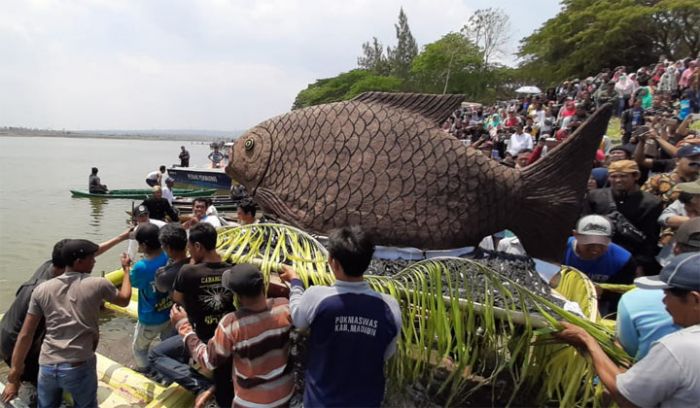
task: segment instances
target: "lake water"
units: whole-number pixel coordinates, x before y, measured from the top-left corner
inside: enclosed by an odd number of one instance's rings
[[[208,145],[177,141],[127,140],[49,137],[0,137],[0,248],[0,311],[6,310],[12,302],[16,288],[32,274],[40,264],[49,259],[54,244],[62,238],[85,238],[100,244],[127,229],[127,212],[132,209],[132,200],[72,198],[69,189],[86,190],[91,167],[98,167],[101,181],[110,188],[148,188],[145,182],[146,174],[157,169],[161,165],[177,164],[181,144],[190,151],[192,166],[205,165],[210,150]],[[119,254],[127,248],[126,241],[97,258],[93,274],[99,276],[101,271],[109,272],[119,267]]]

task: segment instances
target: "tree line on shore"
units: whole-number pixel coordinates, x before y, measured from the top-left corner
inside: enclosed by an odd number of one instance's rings
[[[696,58],[700,53],[700,4],[695,0],[562,0],[560,12],[528,36],[522,39],[517,53],[519,61],[518,67],[509,67],[494,61],[503,54],[510,35],[509,15],[499,8],[476,9],[459,31],[449,32],[439,39],[419,48],[411,33],[406,14],[400,9],[396,30],[396,46],[385,46],[375,37],[362,45],[362,53],[355,68],[331,78],[319,79],[298,94],[291,109],[350,99],[366,91],[439,93],[463,93],[472,101],[488,103],[513,97],[515,89],[521,85],[537,85],[544,89],[571,78],[584,78],[596,74],[606,67],[647,65],[656,61],[661,57],[675,60],[687,57]]]

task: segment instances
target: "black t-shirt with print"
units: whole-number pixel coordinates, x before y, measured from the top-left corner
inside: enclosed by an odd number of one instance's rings
[[[174,290],[184,294],[184,306],[188,315],[189,321],[198,337],[205,342],[213,336],[219,321],[224,315],[236,310],[233,303],[233,293],[224,288],[221,283],[221,278],[224,271],[232,267],[229,263],[220,262],[216,263],[202,263],[194,265],[186,265],[182,266],[173,286]]]

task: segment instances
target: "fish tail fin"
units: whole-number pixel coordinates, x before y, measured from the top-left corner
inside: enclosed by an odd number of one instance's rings
[[[581,211],[583,198],[587,187],[587,181],[590,175],[595,154],[606,131],[612,111],[612,105],[606,104],[598,110],[587,120],[566,140],[554,149],[546,156],[525,169],[521,175],[523,201],[518,203],[519,209],[513,224],[513,231],[519,238],[525,249],[530,256],[552,261],[560,261],[563,256],[567,239]]]

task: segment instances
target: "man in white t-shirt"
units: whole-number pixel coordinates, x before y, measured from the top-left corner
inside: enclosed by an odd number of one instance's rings
[[[534,143],[531,135],[523,132],[523,125],[517,125],[515,133],[511,135],[507,151],[513,156],[515,157],[521,150],[528,149],[532,150],[534,146]]]
[[[149,211],[147,207],[143,205],[139,205],[134,211],[134,217],[136,221],[137,225],[129,236],[129,239],[126,253],[131,260],[135,260],[138,255],[138,243],[134,238],[139,225],[150,223],[156,225],[159,229],[167,223],[163,221],[155,219],[151,219]]]
[[[203,198],[196,198],[193,202],[193,211],[190,219],[183,223],[183,228],[188,229],[197,223],[202,222],[210,224],[215,228],[221,227],[222,224],[218,217],[218,213],[216,212],[209,213],[209,201]]]
[[[165,181],[166,186],[162,188],[162,197],[166,199],[171,205],[174,199],[173,189],[174,183],[174,179],[170,177],[168,177]]]
[[[665,294],[663,301],[675,324],[682,327],[680,331],[662,337],[658,342],[654,343],[646,356],[642,358],[628,370],[618,367],[605,353],[597,341],[582,328],[568,323],[563,323],[564,329],[555,335],[560,339],[571,344],[584,347],[592,359],[596,373],[615,401],[621,406],[659,407],[697,407],[700,400],[700,253],[692,252],[676,256],[662,270],[660,275],[636,278],[635,284],[641,288],[650,289],[663,289]]]
[[[166,172],[166,166],[161,165],[159,170],[148,173],[145,182],[151,187],[158,186],[162,186],[163,176]]]

